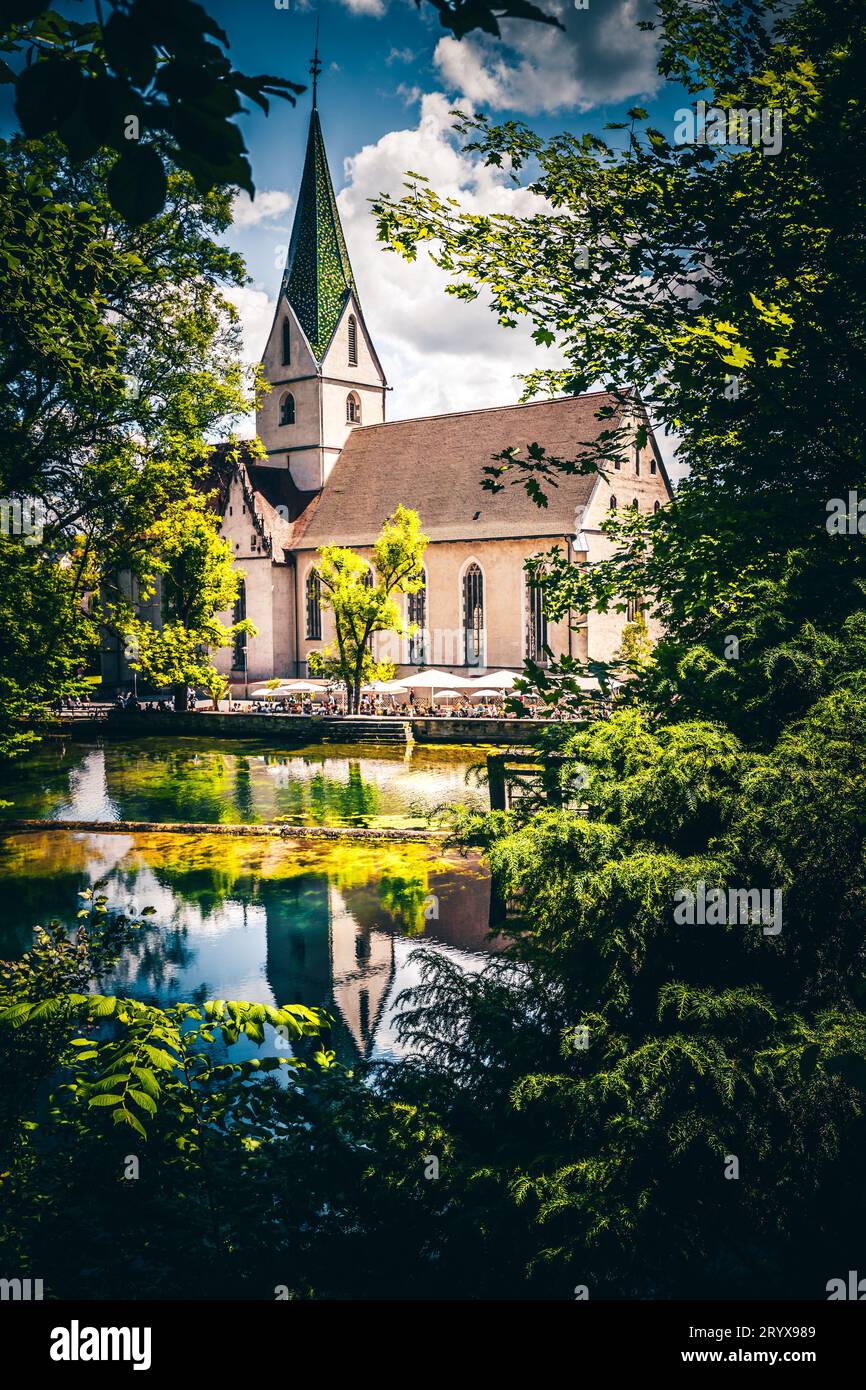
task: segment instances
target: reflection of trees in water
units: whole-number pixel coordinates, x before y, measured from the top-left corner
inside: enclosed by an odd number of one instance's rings
[[[0,798],[15,803],[0,816],[52,817],[69,812],[70,804],[77,804],[76,777],[87,780],[88,758],[99,757],[101,814],[132,820],[220,823],[265,820],[270,814],[321,824],[368,824],[385,811],[401,818],[424,819],[449,793],[440,779],[454,769],[465,774],[469,750],[409,749],[397,753],[393,745],[365,747],[361,756],[356,746],[331,745],[279,750],[258,741],[223,741],[199,737],[180,740],[152,739],[130,742],[108,742],[97,750],[91,744],[46,746],[0,772]],[[274,778],[266,770],[285,767],[286,778]],[[437,785],[424,786],[430,775]]]
[[[368,824],[377,814],[380,800],[378,789],[364,779],[360,763],[354,760],[348,764],[348,776],[345,782],[327,777],[323,771],[316,772],[306,781],[294,781],[277,788],[276,803],[281,815],[291,814],[313,824]]]
[[[404,876],[382,875],[378,885],[378,901],[393,923],[403,929],[407,935],[419,935],[423,933],[426,921],[424,911],[428,896],[428,875],[426,871]]]
[[[231,805],[228,768],[233,759],[222,754],[194,749],[156,747],[142,743],[129,748],[109,747],[106,751],[106,784],[110,794],[121,810],[121,818],[130,820],[201,821],[216,823],[238,819]]]
[[[235,801],[238,814],[237,818],[242,821],[252,821],[256,820],[255,809],[255,801],[251,774],[250,759],[245,756],[238,756],[235,761],[235,775],[234,779]]]
[[[155,1000],[165,1004],[169,999],[182,997],[185,992],[179,987],[179,978],[193,963],[196,953],[188,944],[188,928],[186,924],[176,923],[169,925],[157,919],[145,919],[146,924],[134,942],[125,949],[112,979],[112,988],[118,991],[124,983],[135,983],[135,994],[140,998],[144,989]]]
[[[11,804],[4,808],[0,807],[0,819],[26,818],[54,818],[68,802],[71,781],[75,773],[83,768],[91,750],[64,742],[51,741],[32,751],[24,758],[5,763],[0,771],[0,802],[8,800]]]

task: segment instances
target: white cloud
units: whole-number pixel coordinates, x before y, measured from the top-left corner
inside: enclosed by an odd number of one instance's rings
[[[258,190],[254,200],[245,191],[239,191],[233,199],[232,208],[233,223],[236,228],[244,228],[262,224],[272,224],[289,211],[293,200],[287,192],[280,190]]]
[[[272,323],[276,307],[276,300],[269,297],[263,289],[251,286],[229,287],[223,291],[225,297],[238,312],[243,340],[243,360],[247,363],[257,363],[261,358]],[[278,288],[279,280],[278,276],[274,288]]]
[[[400,49],[392,47],[384,62],[389,66],[396,62],[407,63],[411,63],[415,56],[414,51],[408,47]]]
[[[339,0],[343,5],[353,13],[378,17],[384,15],[386,8],[385,0]]]
[[[637,20],[650,17],[650,0],[615,0],[603,9],[591,4],[587,10],[577,10],[565,0],[548,0],[544,8],[558,17],[565,30],[523,21],[502,21],[502,42],[480,35],[457,40],[450,36],[441,38],[434,52],[434,64],[450,90],[459,92],[474,104],[496,110],[517,110],[527,115],[593,107],[655,92],[661,83],[656,69],[656,38],[637,29]]]
[[[453,136],[452,102],[441,92],[423,95],[417,127],[390,132],[346,162],[347,183],[338,201],[366,319],[393,390],[388,399],[389,419],[516,402],[521,390],[516,374],[541,365],[558,366],[561,359],[533,344],[528,326],[506,331],[482,302],[463,304],[445,294],[446,276],[422,254],[413,264],[382,250],[368,201],[381,192],[399,194],[406,169],[421,168],[439,195],[457,198],[465,208],[475,211],[524,213],[544,207],[539,198],[511,185],[501,171],[482,166],[463,153]]]

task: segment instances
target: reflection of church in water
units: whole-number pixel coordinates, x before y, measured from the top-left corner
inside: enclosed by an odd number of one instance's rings
[[[459,873],[447,870],[430,874],[429,887],[439,906],[439,919],[425,924],[424,936],[407,941],[401,920],[383,906],[373,884],[342,890],[320,872],[310,872],[287,881],[265,880],[260,883],[257,899],[267,916],[266,975],[276,1004],[298,1002],[327,1009],[335,1019],[331,1044],[343,1061],[373,1056],[386,1014],[400,988],[398,955],[413,945],[445,945],[461,951],[477,952],[492,949],[488,940],[489,887],[486,878],[466,877],[465,868]]]
[[[335,1033],[348,1032],[354,1053],[368,1058],[395,975],[394,932],[359,922],[347,907],[340,890],[323,875],[312,873],[284,883],[262,883],[260,896],[267,913],[267,977],[277,1003],[299,1002],[326,1007],[336,1016]],[[333,1041],[339,1054],[339,1037]],[[280,902],[267,902],[272,896]]]

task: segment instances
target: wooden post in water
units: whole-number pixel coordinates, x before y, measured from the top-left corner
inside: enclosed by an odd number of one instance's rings
[[[491,810],[507,810],[507,798],[505,764],[506,755],[502,753],[490,753],[487,757],[487,766],[490,804]]]

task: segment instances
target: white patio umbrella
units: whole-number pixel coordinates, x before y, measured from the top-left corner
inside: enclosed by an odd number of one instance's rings
[[[445,699],[458,698],[462,698],[463,692],[452,689],[441,689],[436,692],[439,697]]]
[[[394,680],[386,681],[375,681],[362,687],[363,693],[391,694],[405,694],[406,688],[401,682]]]
[[[291,692],[292,687],[286,684],[282,684],[273,688],[267,687],[263,687],[252,692],[250,698],[280,698]]]
[[[486,689],[473,690],[470,698],[477,697],[489,699],[494,698],[501,699],[504,692],[500,689]]]
[[[503,691],[512,689],[518,677],[515,673],[505,670],[501,670],[476,676],[472,684],[477,684],[487,690]]]
[[[465,677],[444,671],[432,668],[399,679],[394,684],[405,690],[419,688],[423,690],[442,691],[447,688],[456,689],[462,689],[473,686],[473,682]]]
[[[310,680],[303,680],[293,681],[283,688],[285,694],[320,693],[324,693],[327,689],[327,682],[312,679]]]

